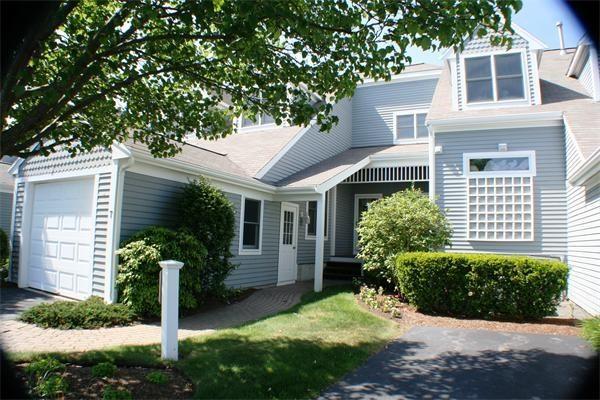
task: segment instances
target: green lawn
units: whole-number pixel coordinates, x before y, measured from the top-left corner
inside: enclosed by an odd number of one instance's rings
[[[238,328],[230,329],[180,342],[180,361],[175,365],[194,382],[197,398],[304,398],[316,396],[322,390],[359,365],[370,355],[400,333],[396,323],[375,316],[358,305],[349,287],[336,287],[327,289],[322,294],[310,293],[304,296],[302,303],[285,312]],[[95,351],[74,355],[56,354],[58,358],[68,361],[91,363],[102,361],[112,361],[119,365],[160,365],[160,346],[129,346],[102,351]],[[22,355],[15,358],[27,357]]]

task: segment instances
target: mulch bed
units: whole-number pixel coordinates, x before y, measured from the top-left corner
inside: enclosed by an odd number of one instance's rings
[[[389,315],[378,310],[374,310],[362,301],[358,295],[356,297],[359,303],[372,312],[380,316],[391,319],[406,327],[417,326],[428,326],[449,328],[478,329],[505,332],[578,336],[580,335],[580,329],[577,325],[577,320],[562,319],[549,317],[538,321],[528,321],[524,322],[504,321],[458,318],[443,316],[430,315],[419,312],[413,307],[407,304],[400,305],[402,316],[399,318],[394,318]]]
[[[137,367],[119,367],[115,375],[109,378],[97,378],[92,376],[90,367],[71,364],[67,364],[65,371],[61,374],[68,382],[68,392],[63,399],[102,399],[104,390],[108,385],[114,389],[130,391],[133,399],[187,399],[193,396],[193,385],[177,371],[173,369],[160,369]],[[160,371],[168,377],[168,382],[164,384],[157,384],[149,382],[146,378],[147,374],[156,371]],[[26,365],[17,365],[17,375],[27,386],[27,379],[23,371]]]

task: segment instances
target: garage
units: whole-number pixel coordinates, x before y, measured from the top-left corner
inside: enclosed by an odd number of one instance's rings
[[[30,243],[27,264],[27,280],[30,287],[78,299],[87,298],[91,293],[93,242],[94,194],[94,180],[89,178],[48,183],[35,184],[33,190]]]

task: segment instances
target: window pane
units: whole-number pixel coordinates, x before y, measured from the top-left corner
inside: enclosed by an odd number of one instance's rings
[[[492,158],[470,159],[469,162],[469,168],[471,172],[492,171],[529,171],[529,157],[505,157],[503,158]]]
[[[315,201],[309,201],[308,204],[308,209],[309,225],[308,223],[307,231],[308,235],[315,236],[316,234],[316,220],[317,202]]]
[[[498,99],[501,100],[516,99],[520,99],[524,98],[523,83],[522,77],[518,77],[514,78],[498,78],[497,83]]]
[[[273,117],[271,115],[267,114],[263,114],[261,124],[268,124],[275,123],[275,121]]]
[[[396,118],[396,128],[397,130],[396,135],[397,139],[414,139],[414,117],[413,113],[408,115],[398,115]]]
[[[249,199],[245,199],[244,222],[249,222],[260,223],[260,205],[261,205],[260,201]]]
[[[487,101],[493,100],[492,87],[492,81],[490,78],[489,80],[467,81],[467,98],[468,102]]]
[[[242,127],[246,127],[258,125],[258,123],[251,120],[245,117],[242,117]]]
[[[259,249],[259,225],[252,223],[244,223],[243,236],[243,249]]]
[[[427,114],[417,114],[417,137],[420,138],[427,137],[428,135],[428,130],[426,126],[425,125],[425,121]]]
[[[496,75],[498,77],[509,75],[522,75],[521,64],[521,57],[520,53],[514,53],[516,54],[497,55],[494,57],[495,61]]]
[[[469,80],[477,78],[491,78],[491,70],[490,57],[484,57],[465,58],[466,74],[466,79]]]

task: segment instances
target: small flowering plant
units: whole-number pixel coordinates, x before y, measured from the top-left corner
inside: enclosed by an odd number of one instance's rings
[[[401,318],[402,315],[401,310],[401,303],[397,296],[393,294],[387,294],[381,286],[377,289],[362,284],[359,291],[359,298],[368,306],[373,309],[389,314],[395,318]]]

